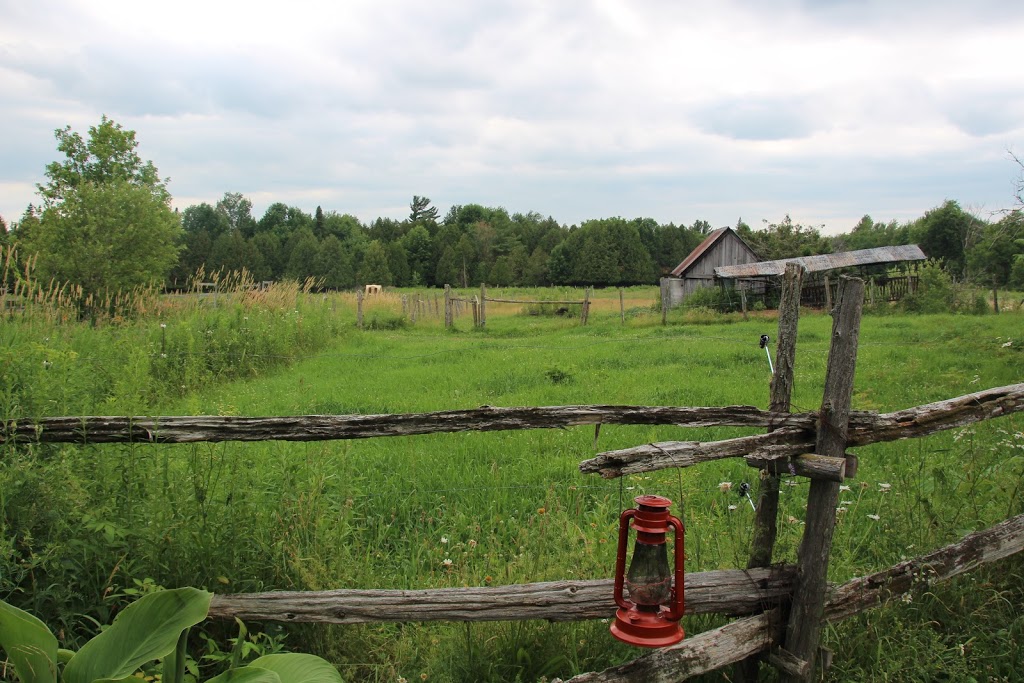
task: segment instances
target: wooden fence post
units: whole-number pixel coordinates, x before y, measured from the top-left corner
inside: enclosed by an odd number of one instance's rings
[[[444,286],[444,325],[446,329],[451,327],[453,324],[453,317],[451,291],[450,285],[446,284]]]
[[[667,312],[669,304],[668,298],[669,286],[667,282],[667,278],[662,277],[660,281],[661,310],[662,316],[662,325],[667,325]]]
[[[591,287],[585,287],[583,305],[582,303],[581,321],[583,326],[586,326],[588,320],[590,304],[590,299]]]
[[[791,683],[807,681],[813,670],[820,638],[827,585],[826,581],[839,497],[839,483],[812,478],[808,498],[805,528],[798,554],[798,578],[786,630],[785,649],[806,664],[803,675],[791,673],[782,675],[782,680]],[[842,458],[845,453],[861,317],[864,298],[864,282],[856,278],[841,277],[833,323],[832,338],[819,421],[815,454]]]
[[[770,401],[769,410],[773,412],[790,412],[791,405],[802,283],[804,268],[797,263],[787,263],[783,278],[779,312],[775,369],[770,385]],[[751,555],[747,565],[748,569],[770,566],[777,535],[777,523],[781,477],[766,470],[761,470],[754,524]],[[740,663],[739,679],[749,681],[759,680],[759,662],[755,657]]]
[[[825,309],[827,313],[831,314],[833,309],[832,300],[832,295],[831,293],[830,282],[827,274],[824,278]]]
[[[620,286],[619,291],[620,313],[621,324],[625,324],[624,301],[624,295],[623,290]]]
[[[746,299],[745,288],[740,288],[741,307],[742,313],[744,320],[748,320],[747,300]]]
[[[486,287],[485,283],[481,283],[479,309],[479,327],[484,328],[486,324]]]
[[[361,330],[363,329],[363,302],[364,294],[363,290],[357,290],[357,328]]]

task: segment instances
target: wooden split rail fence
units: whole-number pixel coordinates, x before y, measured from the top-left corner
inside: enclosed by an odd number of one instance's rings
[[[920,580],[941,581],[1024,550],[1024,514],[933,552],[836,587],[825,583],[840,482],[854,474],[857,459],[846,451],[852,447],[926,435],[1024,411],[1024,383],[995,388],[886,414],[849,410],[864,285],[857,279],[843,279],[838,295],[822,409],[815,413],[789,413],[802,270],[790,263],[785,279],[769,411],[748,406],[710,407],[573,406],[476,409],[400,415],[326,415],[253,418],[222,416],[180,417],[65,417],[8,421],[0,432],[0,443],[176,443],[279,440],[306,441],[402,436],[446,432],[534,429],[606,424],[751,427],[767,429],[766,433],[711,442],[664,442],[602,453],[581,463],[580,471],[608,478],[669,468],[687,467],[724,458],[744,458],[748,465],[766,470],[760,481],[752,552],[747,568],[686,574],[686,613],[719,613],[741,618],[609,670],[577,676],[572,681],[675,681],[738,663],[741,677],[755,679],[760,658],[782,671],[784,680],[806,681],[813,671],[822,624],[848,617],[911,591]],[[348,623],[407,621],[579,620],[610,617],[615,611],[611,579],[561,581],[507,586],[421,590],[347,590],[214,595],[210,617],[303,622]],[[780,472],[811,478],[804,537],[794,566],[773,565]]]

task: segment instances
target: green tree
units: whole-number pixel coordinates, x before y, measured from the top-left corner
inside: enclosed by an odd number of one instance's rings
[[[386,245],[385,249],[387,256],[389,270],[391,274],[391,282],[381,284],[392,284],[399,287],[422,284],[418,273],[414,273],[410,266],[407,252],[401,240]]]
[[[0,218],[0,246],[6,246],[9,242],[9,233],[7,224],[1,215]]]
[[[37,273],[41,278],[78,284],[88,293],[154,284],[163,281],[177,261],[181,228],[179,217],[170,207],[170,195],[151,161],[143,162],[136,152],[135,134],[104,116],[99,125],[90,128],[88,142],[68,127],[54,131],[59,150],[66,158],[48,165],[46,171],[48,182],[37,186],[44,208],[37,225],[25,235],[24,246],[29,253],[38,254]]]
[[[948,200],[941,206],[929,211],[915,223],[911,231],[927,257],[942,261],[949,273],[957,277],[962,277],[965,273],[967,252],[980,234],[984,226],[984,221],[963,210],[956,201]]]
[[[324,288],[335,290],[351,288],[355,283],[355,276],[351,256],[346,252],[340,239],[333,235],[329,235],[320,243],[320,249],[314,262],[314,272],[315,276],[322,279]]]
[[[451,246],[446,246],[441,256],[438,260],[435,272],[435,281],[438,285],[449,284],[453,284],[457,287],[462,281],[460,263],[455,249]]]
[[[296,234],[296,241],[290,251],[287,265],[285,271],[285,276],[291,279],[302,281],[315,274],[315,263],[321,246],[311,231],[305,230]]]
[[[428,223],[435,224],[438,217],[438,209],[432,206],[429,198],[414,195],[410,207],[410,211],[409,222],[413,224],[422,223]]]
[[[224,219],[229,229],[237,230],[245,237],[250,237],[254,234],[257,224],[251,214],[252,203],[240,193],[232,193],[228,192],[217,202],[216,210]]]
[[[374,240],[367,246],[358,274],[358,284],[374,284],[389,285],[393,284],[392,275],[388,263],[387,253],[380,241]]]
[[[411,272],[411,281],[417,284],[428,285],[433,284],[434,271],[436,266],[433,262],[433,248],[430,233],[421,225],[416,225],[402,238],[401,242],[407,256],[409,268]]]

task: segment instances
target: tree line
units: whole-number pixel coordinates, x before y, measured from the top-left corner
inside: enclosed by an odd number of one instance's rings
[[[345,289],[368,283],[398,286],[475,286],[484,282],[498,286],[586,285],[613,286],[654,283],[682,261],[714,228],[704,219],[690,224],[660,223],[650,218],[599,218],[569,226],[535,212],[510,213],[503,208],[469,204],[452,206],[442,218],[428,197],[413,196],[406,219],[378,218],[366,224],[351,215],[318,207],[312,212],[282,203],[272,203],[260,217],[253,216],[251,201],[240,193],[228,192],[217,202],[192,205],[179,212],[170,208],[170,193],[153,164],[137,156],[135,134],[104,116],[85,138],[66,127],[55,132],[64,159],[46,166],[47,183],[38,185],[39,205],[31,205],[10,230],[0,216],[0,241],[17,244],[21,260],[30,260],[40,279],[75,283],[92,292],[162,282],[173,289],[185,286],[196,274],[246,270],[257,280],[314,278],[325,289]],[[941,260],[950,275],[989,286],[1024,288],[1024,234],[1019,191],[1016,208],[993,219],[983,219],[950,200],[913,221],[880,223],[865,215],[849,233],[826,237],[821,226],[804,226],[786,218],[755,229],[738,219],[734,229],[765,260],[917,242],[929,257]]]

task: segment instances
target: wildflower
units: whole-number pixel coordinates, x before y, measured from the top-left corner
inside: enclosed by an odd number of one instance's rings
[[[719,483],[718,487],[719,487],[720,492],[728,492],[732,487],[732,482],[724,481]]]
[[[539,507],[537,511],[537,514],[542,515],[544,515],[546,511],[547,510],[543,507]]]
[[[841,506],[836,508],[836,510],[837,514],[841,514],[846,512],[847,511],[846,507]]]
[[[161,323],[159,328],[166,329],[166,326],[167,327],[165,323]]]
[[[728,508],[729,511],[733,511],[737,509],[737,505],[729,505]]]
[[[453,562],[450,558],[445,558],[442,563],[446,568],[452,566]]]
[[[489,575],[488,575],[484,577],[484,581],[486,584],[490,584],[493,580],[493,578]]]
[[[425,681],[428,679],[428,675],[426,672],[422,672],[420,676],[421,680]]]
[[[475,548],[477,545],[477,541],[473,539],[468,540],[468,546],[471,548]]]
[[[448,544],[449,540],[446,536],[442,536],[440,540],[441,543],[444,544]]]
[[[908,593],[905,593],[901,598],[901,599],[903,603],[908,604],[912,602],[912,594]]]
[[[1001,345],[1003,349],[1004,348],[1007,348],[1012,346],[1012,340],[1009,340]]]
[[[851,491],[851,487],[848,485],[842,485],[838,488],[840,492],[847,491],[847,492]]]
[[[887,483],[880,483],[878,484],[880,492],[884,493],[889,492],[891,488],[891,484]]]
[[[868,514],[867,517],[875,521],[879,521],[880,520],[880,516],[875,514]]]
[[[406,678],[405,677],[399,676],[397,679],[397,683],[408,683]]]

